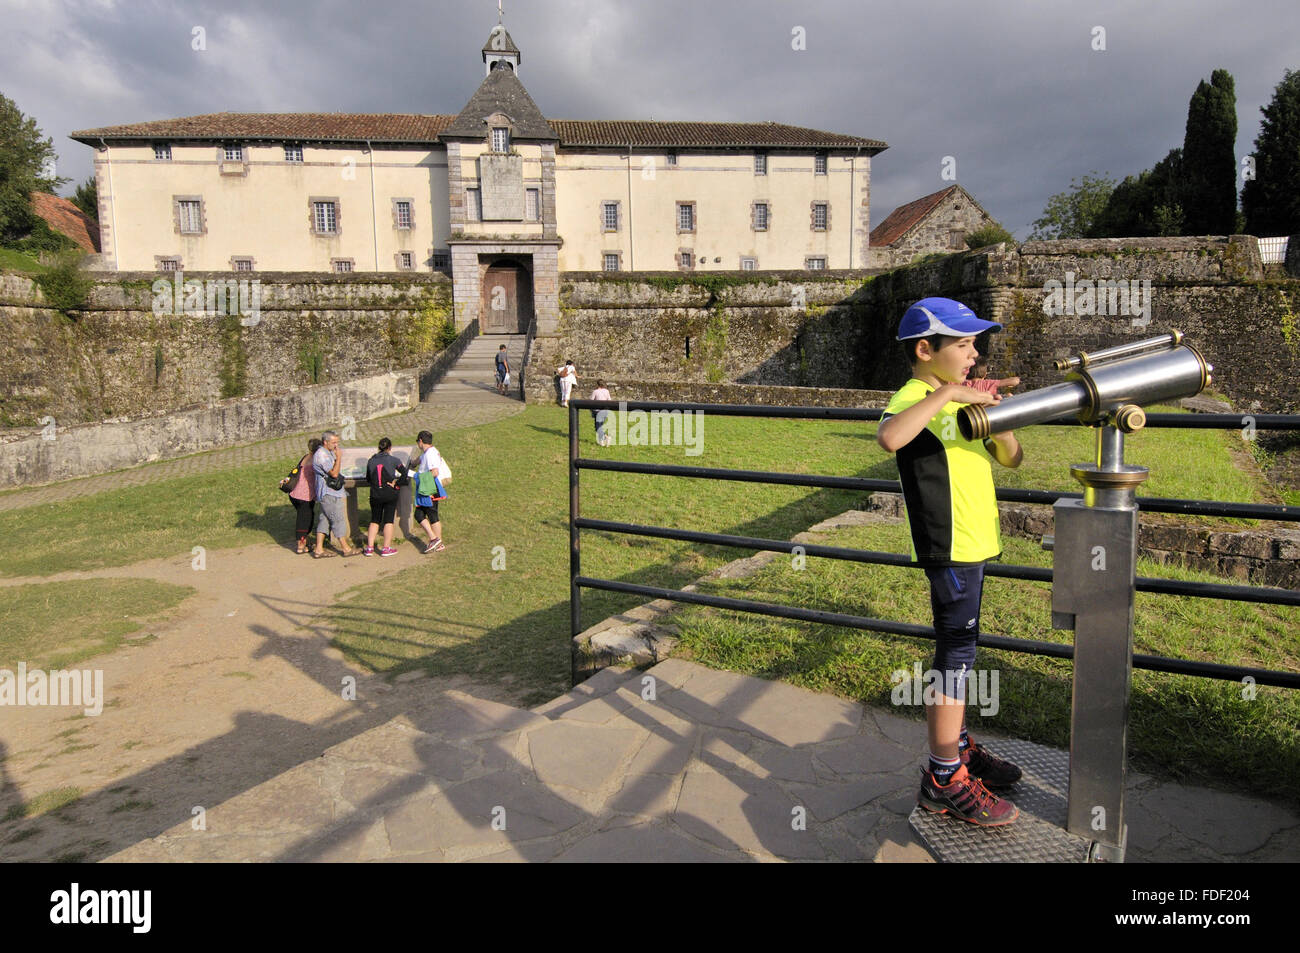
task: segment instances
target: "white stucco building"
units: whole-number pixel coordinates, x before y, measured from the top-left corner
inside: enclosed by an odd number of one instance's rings
[[[870,160],[887,145],[876,140],[782,124],[546,119],[519,80],[520,51],[500,24],[481,50],[487,76],[459,114],[213,114],[77,131],[71,137],[94,148],[104,268],[126,271],[447,271],[453,278],[458,322],[482,317],[482,332],[526,332],[534,316],[543,331],[558,316],[558,276],[560,271],[714,271],[868,267]],[[482,308],[488,289],[505,289],[508,307]]]

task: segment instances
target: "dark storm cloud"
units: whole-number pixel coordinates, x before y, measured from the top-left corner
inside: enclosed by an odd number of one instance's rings
[[[521,78],[545,114],[554,118],[631,118],[778,121],[887,140],[891,147],[872,164],[872,218],[877,223],[897,205],[949,185],[940,175],[945,156],[956,159],[957,180],[1022,239],[1050,195],[1092,169],[1120,176],[1145,169],[1182,141],[1187,102],[1198,81],[1223,67],[1235,76],[1238,99],[1238,158],[1247,153],[1258,130],[1259,112],[1287,67],[1300,68],[1292,38],[1300,21],[1292,0],[1256,2],[1244,13],[1214,2],[1065,4],[1005,2],[981,5],[933,0],[904,5],[843,0],[731,2],[724,0],[537,0],[506,3],[506,23],[523,54]],[[483,76],[478,51],[496,20],[496,3],[486,2],[144,2],[41,3],[0,0],[0,17],[13,28],[0,40],[0,88],[56,139],[62,174],[80,182],[91,172],[90,150],[65,138],[74,129],[218,111],[289,111],[458,112]],[[1095,27],[1105,28],[1105,51],[1093,50]],[[792,49],[795,28],[802,28],[806,50]],[[203,28],[206,50],[195,50],[195,27]]]

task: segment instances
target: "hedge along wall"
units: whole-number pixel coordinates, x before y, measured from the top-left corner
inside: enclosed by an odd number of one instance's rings
[[[122,273],[96,278],[84,308],[62,313],[48,305],[36,283],[25,275],[0,275],[0,427],[37,428],[44,417],[53,416],[59,426],[211,404],[224,398],[270,396],[296,387],[336,382],[423,365],[439,351],[435,329],[451,312],[451,281],[441,274],[395,275],[186,272],[185,281],[256,279],[260,282],[259,322],[240,315],[195,313],[184,305],[154,313],[155,281],[171,277],[152,273]]]
[[[1020,375],[1029,388],[1059,382],[1053,359],[1179,328],[1215,367],[1213,386],[1240,407],[1265,412],[1292,412],[1300,405],[1293,382],[1300,378],[1300,335],[1295,314],[1300,307],[1300,280],[1265,274],[1252,236],[1223,237],[1035,242],[946,256],[883,273],[655,274],[568,273],[562,276],[559,333],[535,340],[525,381],[529,400],[554,400],[554,369],[565,357],[575,360],[584,396],[597,378],[895,390],[909,374],[894,336],[902,312],[917,299],[937,295],[955,298],[1006,327],[979,342],[992,355],[994,376]],[[1104,295],[1103,312],[1097,313],[1096,281],[1125,282],[1128,299]],[[1045,314],[1043,304],[1062,305],[1069,287],[1073,313]]]

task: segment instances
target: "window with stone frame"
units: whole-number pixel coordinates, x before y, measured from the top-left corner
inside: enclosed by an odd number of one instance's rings
[[[401,230],[409,230],[414,227],[413,214],[413,198],[393,198],[392,203],[392,210],[393,228]]]
[[[817,201],[811,203],[810,216],[810,226],[813,231],[824,231],[828,230],[829,224],[829,203]]]
[[[201,199],[193,198],[177,198],[176,203],[176,211],[179,234],[204,234],[204,227],[203,204]]]
[[[250,256],[232,256],[231,261],[232,270],[238,272],[249,272],[254,271],[254,259]]]
[[[751,228],[755,231],[765,231],[769,229],[770,217],[770,205],[766,202],[753,202],[751,208]]]
[[[692,233],[696,231],[696,203],[692,201],[687,202],[679,201],[676,206],[677,210],[677,233]]]
[[[756,258],[751,256],[742,256],[740,260],[740,267],[742,271],[753,271],[757,270],[757,265]]]
[[[284,160],[289,163],[301,163],[304,161],[303,152],[303,148],[301,144],[292,144],[286,143],[284,146]]]
[[[354,271],[354,260],[350,258],[343,259],[334,257],[331,261],[331,268],[334,273],[350,273]]]
[[[504,153],[509,151],[510,142],[509,135],[509,129],[504,127],[493,127],[491,131],[491,152]]]
[[[827,154],[824,152],[817,152],[814,157],[814,168],[815,174],[822,175],[827,174]]]
[[[767,175],[767,155],[764,153],[756,153],[754,157],[754,171],[755,175]]]
[[[339,211],[338,200],[334,198],[311,198],[311,226],[313,234],[320,235],[336,235],[340,233]]]
[[[156,143],[153,145],[154,159],[158,161],[171,161],[172,157],[171,145],[167,143]]]
[[[667,167],[676,167],[678,164],[678,155],[676,151],[671,151],[666,153],[665,162]]]
[[[156,265],[158,270],[162,272],[174,272],[182,270],[182,258],[179,256],[155,256]]]
[[[540,221],[540,190],[537,188],[527,188],[525,196],[525,217],[527,221],[534,222]]]
[[[604,201],[602,204],[602,230],[606,232],[615,232],[619,230],[620,224],[620,203],[617,201]]]
[[[223,145],[223,157],[225,161],[244,161],[244,148],[241,144],[231,143]]]
[[[806,260],[806,266],[807,270],[826,270],[827,262],[825,257],[808,257]]]
[[[435,269],[450,269],[451,265],[451,255],[449,250],[434,250],[431,254],[431,266]]]
[[[621,270],[621,252],[605,252],[603,255],[603,270],[607,272],[616,272]]]
[[[397,270],[402,271],[411,271],[414,267],[414,259],[413,252],[409,251],[397,251],[394,257]]]
[[[684,270],[692,270],[695,265],[695,257],[692,249],[679,249],[678,256],[678,268]]]

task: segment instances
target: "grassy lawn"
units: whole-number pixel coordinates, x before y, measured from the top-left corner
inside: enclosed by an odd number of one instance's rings
[[[46,267],[38,262],[35,255],[14,249],[0,247],[0,270],[6,270],[32,274],[45,271]]]
[[[567,414],[557,407],[529,407],[521,414],[481,427],[435,434],[435,441],[456,472],[442,511],[448,551],[426,557],[400,546],[401,572],[348,591],[326,615],[341,649],[372,669],[394,673],[421,667],[435,673],[468,673],[515,683],[538,702],[568,688]],[[149,486],[110,491],[88,498],[0,513],[0,531],[15,539],[36,536],[44,541],[37,553],[16,547],[0,552],[0,573],[30,575],[124,564],[147,558],[187,553],[197,544],[210,549],[292,539],[292,511],[274,485],[293,460],[221,470]],[[859,493],[583,471],[581,512],[590,517],[785,539],[860,502]],[[595,446],[589,413],[581,417],[583,455],[729,468],[762,469],[894,479],[894,461],[874,444],[875,424],[707,417],[701,455],[687,457],[683,447]],[[1252,480],[1234,471],[1221,432],[1150,430],[1131,437],[1129,459],[1153,468],[1145,494],[1249,501],[1259,499]],[[584,574],[679,588],[744,551],[609,534],[583,533]],[[1021,472],[997,470],[999,484],[1072,489],[1067,464],[1090,459],[1091,439],[1087,432],[1053,427],[1022,431],[1027,458]],[[584,590],[584,626],[639,603],[636,597]],[[92,513],[98,533],[95,546],[86,545],[83,525]],[[393,433],[394,444],[412,441],[415,434]]]
[[[142,579],[98,579],[24,585],[0,590],[0,667],[13,671],[21,660],[30,668],[51,669],[71,667],[86,659],[114,649],[153,620],[177,607],[194,589]]]
[[[1242,684],[1134,670],[1128,746],[1138,768],[1181,779],[1212,778],[1262,790],[1297,790],[1300,772],[1300,695],[1288,689],[1256,687],[1254,700],[1244,698]],[[931,667],[933,642],[729,612],[687,605],[672,615],[684,638],[678,654],[711,666],[788,681],[818,691],[829,691],[875,705],[891,706],[891,672]],[[1135,652],[1294,671],[1300,670],[1300,609],[1138,593],[1135,614]],[[747,579],[708,581],[703,592],[929,625],[931,620],[927,582],[918,570],[812,559],[798,572],[788,557],[782,557]],[[984,724],[996,731],[1060,747],[1068,746],[1072,667],[1068,661],[981,648],[975,670],[999,671],[997,713],[984,717],[971,710],[972,731]],[[980,629],[994,634],[1070,644],[1074,634],[1050,629],[1050,588],[1047,584],[989,578],[986,583]],[[830,537],[831,545],[896,552],[907,545],[906,527],[900,523],[841,530]],[[1003,562],[1050,567],[1050,555],[1028,540],[1006,539]],[[1139,561],[1138,575],[1216,581],[1214,576]],[[901,706],[896,712],[924,717],[921,707]]]

